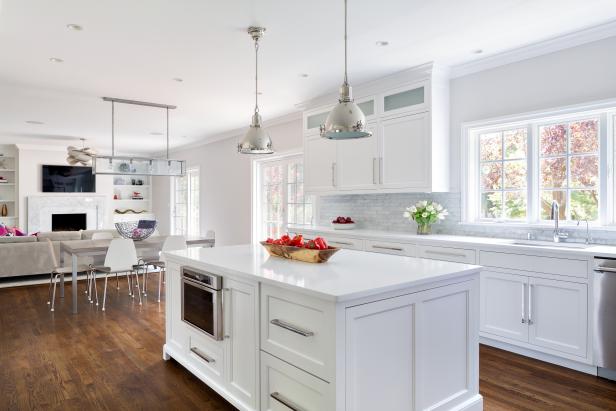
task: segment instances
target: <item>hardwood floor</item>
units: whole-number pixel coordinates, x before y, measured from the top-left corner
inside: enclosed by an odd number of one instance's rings
[[[70,315],[70,299],[56,299],[56,313],[48,312],[46,286],[34,286],[0,289],[0,410],[36,410],[43,409],[72,410],[234,410],[232,406],[173,361],[163,362],[161,351],[164,340],[164,302],[158,304],[155,299],[155,281],[151,281],[148,299],[140,306],[127,295],[126,283],[121,283],[120,292],[111,287],[106,313],[87,303],[84,295],[80,293],[80,314]],[[485,410],[616,410],[616,384],[605,380],[489,347],[481,346],[480,388],[485,400]],[[65,291],[70,297],[70,284]]]

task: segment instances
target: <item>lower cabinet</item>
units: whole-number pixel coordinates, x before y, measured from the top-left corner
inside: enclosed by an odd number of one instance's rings
[[[287,411],[291,410],[302,411],[334,411],[334,395],[332,385],[265,352],[261,352],[261,411]]]
[[[488,335],[494,335],[540,347],[585,358],[587,354],[588,300],[587,284],[485,270],[481,274],[480,286],[481,290],[480,331]]]
[[[245,283],[225,278],[224,303],[225,310],[224,317],[226,364],[225,369],[227,388],[234,396],[251,407],[257,408],[258,366],[258,303],[256,287]]]

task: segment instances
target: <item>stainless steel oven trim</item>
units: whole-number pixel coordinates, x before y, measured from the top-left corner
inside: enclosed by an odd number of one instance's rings
[[[181,319],[184,323],[214,339],[217,341],[223,340],[223,320],[222,293],[222,289],[216,290],[192,280],[182,277],[181,282]],[[213,306],[214,334],[211,334],[185,319],[184,312],[185,307],[184,300],[184,284],[198,288],[213,295]]]

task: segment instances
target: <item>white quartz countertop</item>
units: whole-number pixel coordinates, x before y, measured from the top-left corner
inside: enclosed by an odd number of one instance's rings
[[[260,244],[251,245],[228,246],[209,248],[193,248],[164,254],[168,260],[184,265],[190,265],[217,273],[245,277],[262,282],[289,288],[324,299],[336,301],[345,301],[416,286],[421,286],[439,281],[452,279],[479,272],[479,266],[424,259],[348,250],[340,250],[326,263],[319,264],[307,263],[274,257],[270,257]]]
[[[527,253],[546,252],[560,254],[575,255],[586,258],[596,256],[616,258],[616,246],[611,246],[594,244],[586,245],[579,243],[567,243],[555,244],[547,241],[523,240],[469,236],[436,234],[426,235],[418,235],[407,233],[360,229],[344,230],[337,230],[331,227],[323,226],[291,226],[287,227],[291,232],[316,233],[322,233],[334,237],[356,238],[419,244],[442,246],[477,247],[491,247]]]

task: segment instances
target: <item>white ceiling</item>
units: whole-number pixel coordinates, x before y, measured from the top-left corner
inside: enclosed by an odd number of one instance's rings
[[[337,89],[342,77],[342,0],[232,0],[3,0],[0,9],[0,140],[14,142],[57,142],[84,137],[104,152],[110,147],[110,104],[100,100],[101,95],[178,105],[178,109],[171,112],[171,146],[176,147],[249,124],[253,101],[253,47],[245,28],[256,23],[267,28],[261,51],[261,111],[265,119],[277,117],[294,111],[294,104]],[[349,0],[350,80],[354,84],[430,61],[455,65],[616,19],[616,0]],[[163,111],[129,106],[117,106],[117,150],[127,152],[155,152],[164,148],[164,137],[149,134],[164,131]],[[83,26],[83,31],[70,31],[66,27],[69,22]],[[378,40],[389,41],[388,47],[376,47]],[[64,63],[51,63],[49,57],[62,58]],[[43,121],[43,125],[26,124],[28,120]],[[473,54],[475,49],[484,49],[483,55]],[[309,78],[300,78],[299,73],[309,73]],[[181,83],[174,81],[175,76],[185,80]]]

